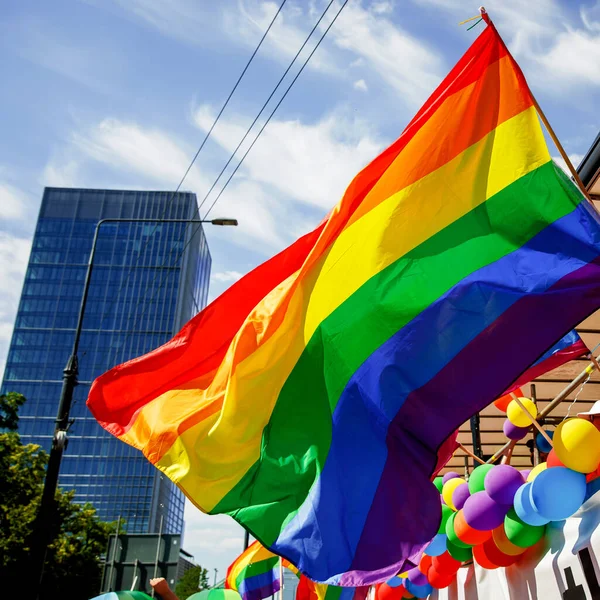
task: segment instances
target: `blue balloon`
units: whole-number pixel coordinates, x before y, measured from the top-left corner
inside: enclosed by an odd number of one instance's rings
[[[403,579],[397,576],[395,576],[385,582],[390,587],[394,588],[399,587],[403,585]]]
[[[406,578],[405,583],[406,590],[417,598],[425,598],[433,592],[433,588],[430,584],[426,584],[421,586],[416,585],[407,579]]]
[[[550,521],[559,521],[570,517],[579,509],[585,498],[587,489],[585,474],[580,473],[564,467],[552,467],[539,474],[531,484],[529,494],[532,505],[537,512]]]
[[[447,536],[444,534],[437,534],[432,540],[429,545],[425,548],[424,553],[425,554],[432,557],[439,556],[445,552],[447,547],[446,544]]]
[[[548,453],[552,450],[552,446],[548,442],[541,433],[538,433],[535,439],[536,445],[540,452]],[[549,430],[545,430],[546,433],[552,440],[554,432]]]
[[[526,523],[533,526],[539,526],[547,524],[550,520],[539,514],[531,503],[530,494],[531,483],[524,483],[517,491],[514,498],[514,509],[520,519]]]

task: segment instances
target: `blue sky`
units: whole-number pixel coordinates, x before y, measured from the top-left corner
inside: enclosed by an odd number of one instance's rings
[[[34,0],[3,3],[0,25],[0,129],[4,143],[0,145],[0,274],[3,292],[0,301],[0,364],[5,360],[43,186],[173,189],[274,13],[279,3],[260,0]],[[479,32],[481,24],[470,31],[456,23],[477,13],[478,4],[459,0],[351,0],[215,207],[212,216],[238,217],[241,227],[207,229],[213,260],[211,299],[218,295],[233,281],[314,226],[338,200],[354,174],[400,133],[406,123]],[[600,129],[600,1],[490,0],[485,6],[525,72],[534,93],[574,162],[580,160]],[[324,0],[289,0],[183,187],[202,198],[325,6]],[[218,568],[220,576],[242,547],[242,530],[226,517],[207,517],[188,506],[185,546],[205,568]],[[336,0],[323,22],[326,27],[340,2]]]

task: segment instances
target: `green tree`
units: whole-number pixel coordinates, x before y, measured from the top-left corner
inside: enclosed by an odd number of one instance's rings
[[[30,538],[40,502],[48,456],[38,445],[29,444],[23,445],[18,434],[14,431],[0,432],[0,577],[2,589],[0,597],[17,598],[32,576],[29,569]],[[48,548],[41,598],[46,599],[62,598],[87,600],[99,593],[101,572],[101,556],[106,550],[108,534],[116,529],[114,525],[99,520],[93,507],[89,504],[81,505],[73,502],[74,491],[66,492],[59,490],[56,495],[57,509],[54,522],[50,524],[52,541]],[[14,430],[18,422],[17,409],[23,402],[19,394],[0,396],[0,423],[9,424]]]
[[[199,566],[194,566],[184,573],[183,577],[177,582],[175,593],[180,600],[186,600],[190,595],[208,588],[208,570]]]

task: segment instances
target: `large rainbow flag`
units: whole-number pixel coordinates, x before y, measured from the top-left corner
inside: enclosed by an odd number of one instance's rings
[[[261,600],[271,596],[279,590],[281,585],[279,570],[279,564],[280,558],[262,546],[259,541],[255,541],[229,566],[225,581],[225,588],[237,591],[244,600]]]
[[[499,396],[550,347],[600,305],[600,223],[593,209],[550,158],[526,80],[492,25],[488,25],[395,142],[354,178],[341,200],[320,226],[244,277],[187,324],[173,340],[145,356],[116,367],[94,381],[87,405],[105,429],[139,449],[204,512],[230,514],[275,553],[288,559],[313,580],[352,588],[382,581],[412,565],[437,530],[440,518],[439,494],[430,481],[442,442],[473,414]]]

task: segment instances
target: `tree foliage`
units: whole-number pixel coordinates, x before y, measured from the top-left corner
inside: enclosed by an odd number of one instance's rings
[[[175,593],[180,600],[186,600],[190,595],[208,588],[208,570],[199,566],[194,566],[184,573],[183,577],[177,582]]]
[[[25,401],[25,397],[21,394],[10,392],[9,393],[0,395],[0,429],[16,430],[18,425],[18,411],[20,407]]]
[[[2,589],[7,598],[17,597],[32,575],[29,569],[30,542],[34,522],[39,508],[48,456],[38,445],[31,444],[23,445],[17,432],[10,431],[0,434],[0,578],[3,582]],[[108,536],[115,528],[114,524],[105,523],[99,520],[93,507],[89,504],[81,505],[73,502],[74,491],[66,492],[59,490],[56,495],[57,509],[54,522],[49,524],[52,532],[52,541],[48,548],[41,599],[65,598],[86,600],[97,595],[100,587],[101,567],[100,557],[106,550]],[[0,397],[0,422],[12,424],[15,429],[18,421],[17,410],[22,401],[10,394]]]

